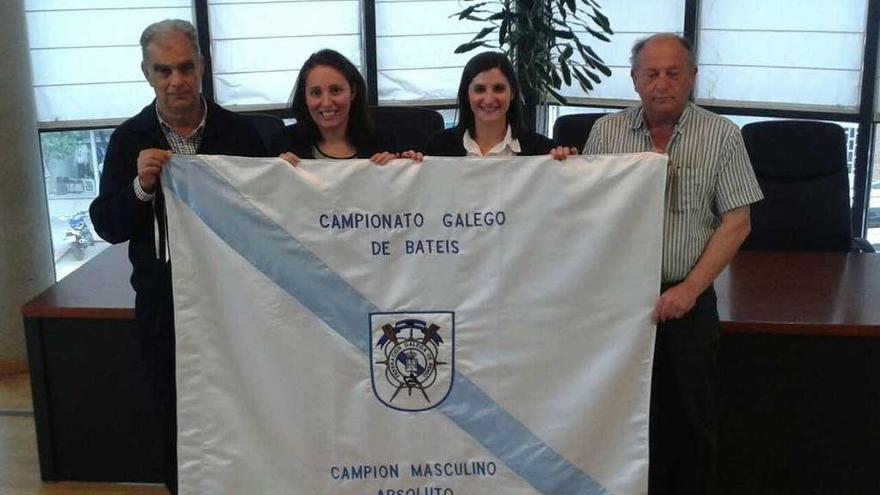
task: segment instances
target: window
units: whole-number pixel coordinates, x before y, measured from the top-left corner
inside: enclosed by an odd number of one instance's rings
[[[81,126],[99,120],[114,124],[135,114],[154,97],[140,70],[141,55],[139,35],[148,24],[168,18],[180,18],[192,21],[192,6],[190,0],[143,0],[123,2],[116,0],[26,0],[25,7],[37,117],[41,132],[40,139],[56,275],[58,280],[108,246],[96,236],[86,212],[96,195],[104,154],[112,129],[48,131]]]
[[[88,121],[100,119],[123,119],[137,113],[154,95],[146,83],[140,70],[141,54],[138,35],[150,23],[167,18],[193,19],[190,0],[143,0],[123,3],[113,0],[27,0],[25,5],[37,115],[38,121],[42,124],[64,121]],[[136,6],[128,7],[133,2]]]
[[[858,107],[867,5],[867,0],[841,0],[833,5],[823,1],[780,0],[771,2],[763,0],[715,0],[702,2],[698,49],[699,70],[695,96],[704,103],[815,109],[856,112]]]
[[[299,0],[279,1],[239,0],[208,0],[215,99],[221,105],[233,107],[284,107],[288,101],[302,63],[314,52],[324,48],[331,48],[340,52],[362,69],[360,5],[359,0],[338,0],[316,1]]]
[[[483,24],[450,16],[471,4],[454,0],[376,0],[376,15],[378,82],[379,101],[388,103],[410,101],[418,101],[423,103],[448,102],[455,99],[463,66],[473,55],[480,53],[480,49],[462,54],[453,53],[456,47],[471,40]]]
[[[877,78],[875,82],[875,97],[874,101],[875,107],[874,122],[874,147],[872,155],[872,163],[868,163],[871,180],[870,179],[868,193],[869,197],[868,212],[866,218],[867,231],[866,237],[880,252],[880,50],[878,50],[878,63]]]
[[[104,155],[113,129],[43,132],[40,136],[51,233],[57,279],[59,280],[109,245],[96,236],[88,214],[89,205],[96,196],[99,178],[102,170]]]
[[[875,127],[872,173],[868,192],[869,196],[868,213],[866,218],[867,228],[867,238],[880,252],[880,127]]]
[[[875,86],[874,108],[875,112],[874,117],[874,122],[880,122],[880,49],[878,49],[877,74],[876,73]],[[878,40],[878,44],[880,44],[880,40]],[[876,152],[874,156],[877,156]],[[875,171],[877,168],[875,166]]]
[[[285,108],[301,64],[310,54],[324,47],[339,50],[365,72],[366,46],[375,47],[379,101],[384,104],[448,104],[454,100],[463,64],[479,50],[456,55],[453,49],[472,38],[484,25],[452,16],[470,3],[455,0],[375,0],[376,40],[364,40],[361,0],[25,0],[32,69],[56,259],[65,263],[79,253],[71,251],[70,217],[85,209],[94,196],[110,126],[138,112],[154,95],[140,72],[139,34],[147,24],[170,17],[195,21],[195,4],[206,13],[211,36],[212,71],[209,75],[216,102],[236,110]],[[826,119],[858,112],[865,42],[865,37],[868,0],[841,0],[832,6],[820,0],[695,0],[700,14],[696,33],[699,69],[695,95],[701,105],[762,108],[779,117],[792,114],[791,110],[820,110]],[[577,85],[561,90],[575,104],[589,104],[598,108],[550,107],[549,129],[558,115],[583,112],[609,112],[638,101],[629,76],[629,52],[635,40],[657,32],[685,32],[685,0],[641,1],[601,2],[615,32],[609,44],[580,32],[582,41],[594,48],[614,72],[587,95]],[[880,243],[880,166],[874,166],[869,187],[868,236]],[[875,101],[875,121],[880,122],[880,80],[878,76]],[[854,157],[855,127],[844,124],[851,136],[849,156]],[[448,126],[454,123],[455,109],[442,111]],[[88,247],[85,257],[98,248]]]
[[[631,102],[638,99],[630,77],[630,64],[629,60],[631,48],[637,40],[658,32],[674,32],[682,35],[684,19],[684,0],[666,0],[664,1],[640,2],[628,1],[602,2],[602,13],[609,17],[614,32],[610,44],[594,38],[584,31],[579,37],[587,45],[592,47],[613,72],[609,79],[602,76],[602,80],[589,95],[585,94],[576,81],[571,87],[562,89],[563,97],[586,98],[590,101],[603,100],[621,100]]]

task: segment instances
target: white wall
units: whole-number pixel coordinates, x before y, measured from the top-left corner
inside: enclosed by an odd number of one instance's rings
[[[20,307],[23,303],[52,284],[54,280],[42,168],[40,161],[24,10],[22,0],[5,0],[0,3],[0,104],[0,362],[24,360],[26,356]]]

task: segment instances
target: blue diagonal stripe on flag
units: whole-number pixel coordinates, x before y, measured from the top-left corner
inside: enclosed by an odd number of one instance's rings
[[[291,234],[256,208],[228,181],[199,158],[176,155],[163,176],[165,187],[171,191],[220,238],[253,266],[362,352],[369,354],[369,332],[363,327],[367,314],[381,311],[304,246]],[[597,482],[550,447],[492,399],[468,378],[456,371],[453,380],[454,385],[448,397],[437,409],[541,493],[549,495],[603,495],[609,492]]]

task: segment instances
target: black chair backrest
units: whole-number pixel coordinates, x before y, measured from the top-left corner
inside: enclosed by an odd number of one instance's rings
[[[607,114],[603,113],[589,113],[583,114],[564,115],[558,118],[555,122],[553,128],[553,139],[555,144],[561,146],[577,148],[579,152],[583,152],[585,147],[586,141],[593,126],[597,120]]]
[[[846,135],[842,127],[833,123],[810,121],[767,121],[747,124],[741,129],[746,147],[765,199],[751,206],[752,230],[741,248],[746,250],[849,252],[852,242],[848,172],[846,162]]]
[[[436,132],[444,129],[444,122],[441,114],[433,109],[403,106],[376,106],[368,108],[368,112],[373,120],[378,132],[392,133],[397,150],[389,150],[398,152],[410,150],[423,151],[429,137]]]
[[[257,131],[267,150],[270,155],[275,155],[288,150],[281,149],[285,147],[287,129],[282,119],[273,115],[257,113],[241,114],[247,118]]]

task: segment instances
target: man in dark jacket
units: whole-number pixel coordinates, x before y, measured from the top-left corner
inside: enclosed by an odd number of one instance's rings
[[[145,368],[163,441],[165,483],[176,494],[176,398],[174,376],[174,333],[170,267],[166,238],[164,200],[159,182],[160,172],[173,154],[215,154],[249,156],[266,156],[266,151],[256,131],[245,118],[204,100],[200,93],[204,64],[199,50],[195,28],[186,20],[166,20],[148,26],[141,36],[142,70],[157,97],[139,113],[119,126],[112,135],[106,153],[99,194],[90,207],[91,218],[98,234],[110,243],[129,241],[129,257],[133,267],[131,282],[136,294],[135,311]]]

